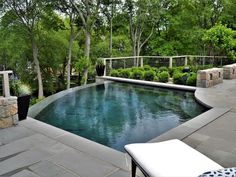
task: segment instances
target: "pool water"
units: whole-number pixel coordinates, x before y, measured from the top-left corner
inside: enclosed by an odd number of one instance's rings
[[[159,135],[206,111],[206,108],[200,105],[195,101],[193,93],[181,91],[164,89],[153,87],[149,87],[119,83],[105,83],[105,84],[94,86],[71,93],[55,101],[37,115],[36,119],[89,139],[120,151],[123,151],[124,144],[145,142]]]

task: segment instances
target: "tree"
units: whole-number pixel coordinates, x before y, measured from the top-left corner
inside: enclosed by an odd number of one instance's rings
[[[28,38],[31,43],[32,52],[33,56],[33,61],[35,65],[37,75],[38,85],[38,96],[39,98],[44,96],[43,89],[42,75],[41,72],[40,65],[38,57],[38,45],[37,40],[38,36],[39,24],[40,21],[48,10],[49,10],[49,5],[47,1],[37,0],[6,0],[8,1],[3,1],[3,7],[5,12],[7,13],[11,13],[12,17],[10,22],[9,20],[9,26],[12,24],[17,24],[22,25],[22,28],[24,28],[25,33],[24,35],[28,37]]]
[[[142,48],[148,41],[151,37],[153,33],[154,28],[159,19],[160,16],[158,12],[158,5],[159,1],[153,0],[144,0],[134,1],[128,0],[127,2],[126,0],[126,5],[127,11],[129,18],[130,38],[132,42],[133,52],[133,56],[139,56]],[[137,64],[139,63],[134,63]]]
[[[85,58],[86,56],[87,60],[90,60],[90,56],[91,38],[91,33],[94,26],[95,21],[96,22],[99,11],[100,4],[100,0],[85,0],[77,3],[77,1],[75,2],[74,0],[70,0],[71,4],[73,5],[79,16],[81,20],[83,27],[83,28],[85,35]],[[85,86],[87,84],[88,72],[88,68],[85,68],[84,75],[84,82]]]
[[[211,28],[212,29],[207,30],[203,38],[203,41],[205,41],[207,45],[208,44],[210,53],[211,52],[213,52],[214,55],[228,55],[232,57],[235,57],[236,51],[235,52],[236,46],[236,31],[231,30],[233,29],[228,28],[224,25],[220,24],[218,24]]]
[[[70,82],[71,68],[71,64],[72,52],[73,44],[79,33],[76,28],[76,21],[78,17],[78,14],[77,14],[75,9],[72,3],[68,0],[59,0],[61,1],[56,1],[56,5],[58,9],[68,17],[69,17],[69,29],[70,33],[69,37],[68,54],[67,71],[67,89],[71,88],[70,87]]]

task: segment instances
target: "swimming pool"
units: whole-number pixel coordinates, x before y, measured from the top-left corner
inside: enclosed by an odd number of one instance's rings
[[[37,115],[36,119],[89,139],[118,150],[122,152],[125,144],[137,142],[146,142],[151,139],[206,111],[206,108],[200,105],[195,101],[193,93],[189,92],[164,89],[160,88],[120,83],[113,82],[115,83],[107,83],[83,89],[70,93],[55,101],[48,106]]]

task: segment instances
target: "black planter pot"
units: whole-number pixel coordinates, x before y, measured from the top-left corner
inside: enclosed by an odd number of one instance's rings
[[[28,112],[29,105],[30,101],[31,95],[26,95],[24,96],[19,96],[17,99],[18,111],[18,115],[19,121],[26,119]]]
[[[96,67],[97,75],[99,76],[103,76],[104,75],[105,65],[97,65]]]

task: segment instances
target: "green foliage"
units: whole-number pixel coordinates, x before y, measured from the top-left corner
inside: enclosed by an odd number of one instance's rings
[[[167,71],[163,71],[159,73],[158,76],[160,82],[164,82],[164,83],[168,82],[169,78],[169,73]]]
[[[188,77],[188,73],[175,72],[173,76],[173,82],[176,84],[185,85],[186,83],[186,81]]]
[[[96,64],[98,66],[103,66],[104,65],[104,61],[101,59],[97,59]]]
[[[203,38],[203,41],[207,44],[214,47],[218,52],[219,54],[224,55],[224,54],[229,55],[234,58],[235,56],[236,58],[235,46],[236,48],[236,32],[231,29],[226,27],[226,25],[218,24],[211,28],[212,29],[207,30]]]
[[[30,101],[30,106],[31,106],[45,99],[45,97],[41,97],[39,98],[32,98]]]
[[[197,74],[195,73],[191,73],[188,77],[186,81],[186,84],[190,86],[196,86],[197,76]]]
[[[129,78],[131,76],[131,72],[130,69],[124,69],[120,71],[119,76],[120,77],[125,78]]]
[[[110,74],[112,77],[119,77],[119,73],[118,70],[112,70]]]
[[[156,73],[152,70],[146,70],[144,73],[144,77],[143,75],[144,80],[149,81],[153,81],[155,77]]]
[[[15,81],[11,83],[11,90],[13,91],[13,95],[18,96],[20,96],[31,95],[32,91],[30,86],[27,84],[25,84],[20,81]]]
[[[144,71],[147,71],[152,69],[151,66],[147,65],[144,65],[143,67]]]
[[[137,70],[133,70],[131,77],[132,79],[136,79],[141,80],[143,79],[143,76],[144,74],[142,70],[136,69]]]
[[[87,67],[88,68],[90,65],[90,60],[86,57],[80,57],[76,63],[75,62],[75,66],[76,70],[80,73],[83,73]]]
[[[167,71],[168,73],[168,68],[166,67],[160,67],[159,70],[159,72]]]

